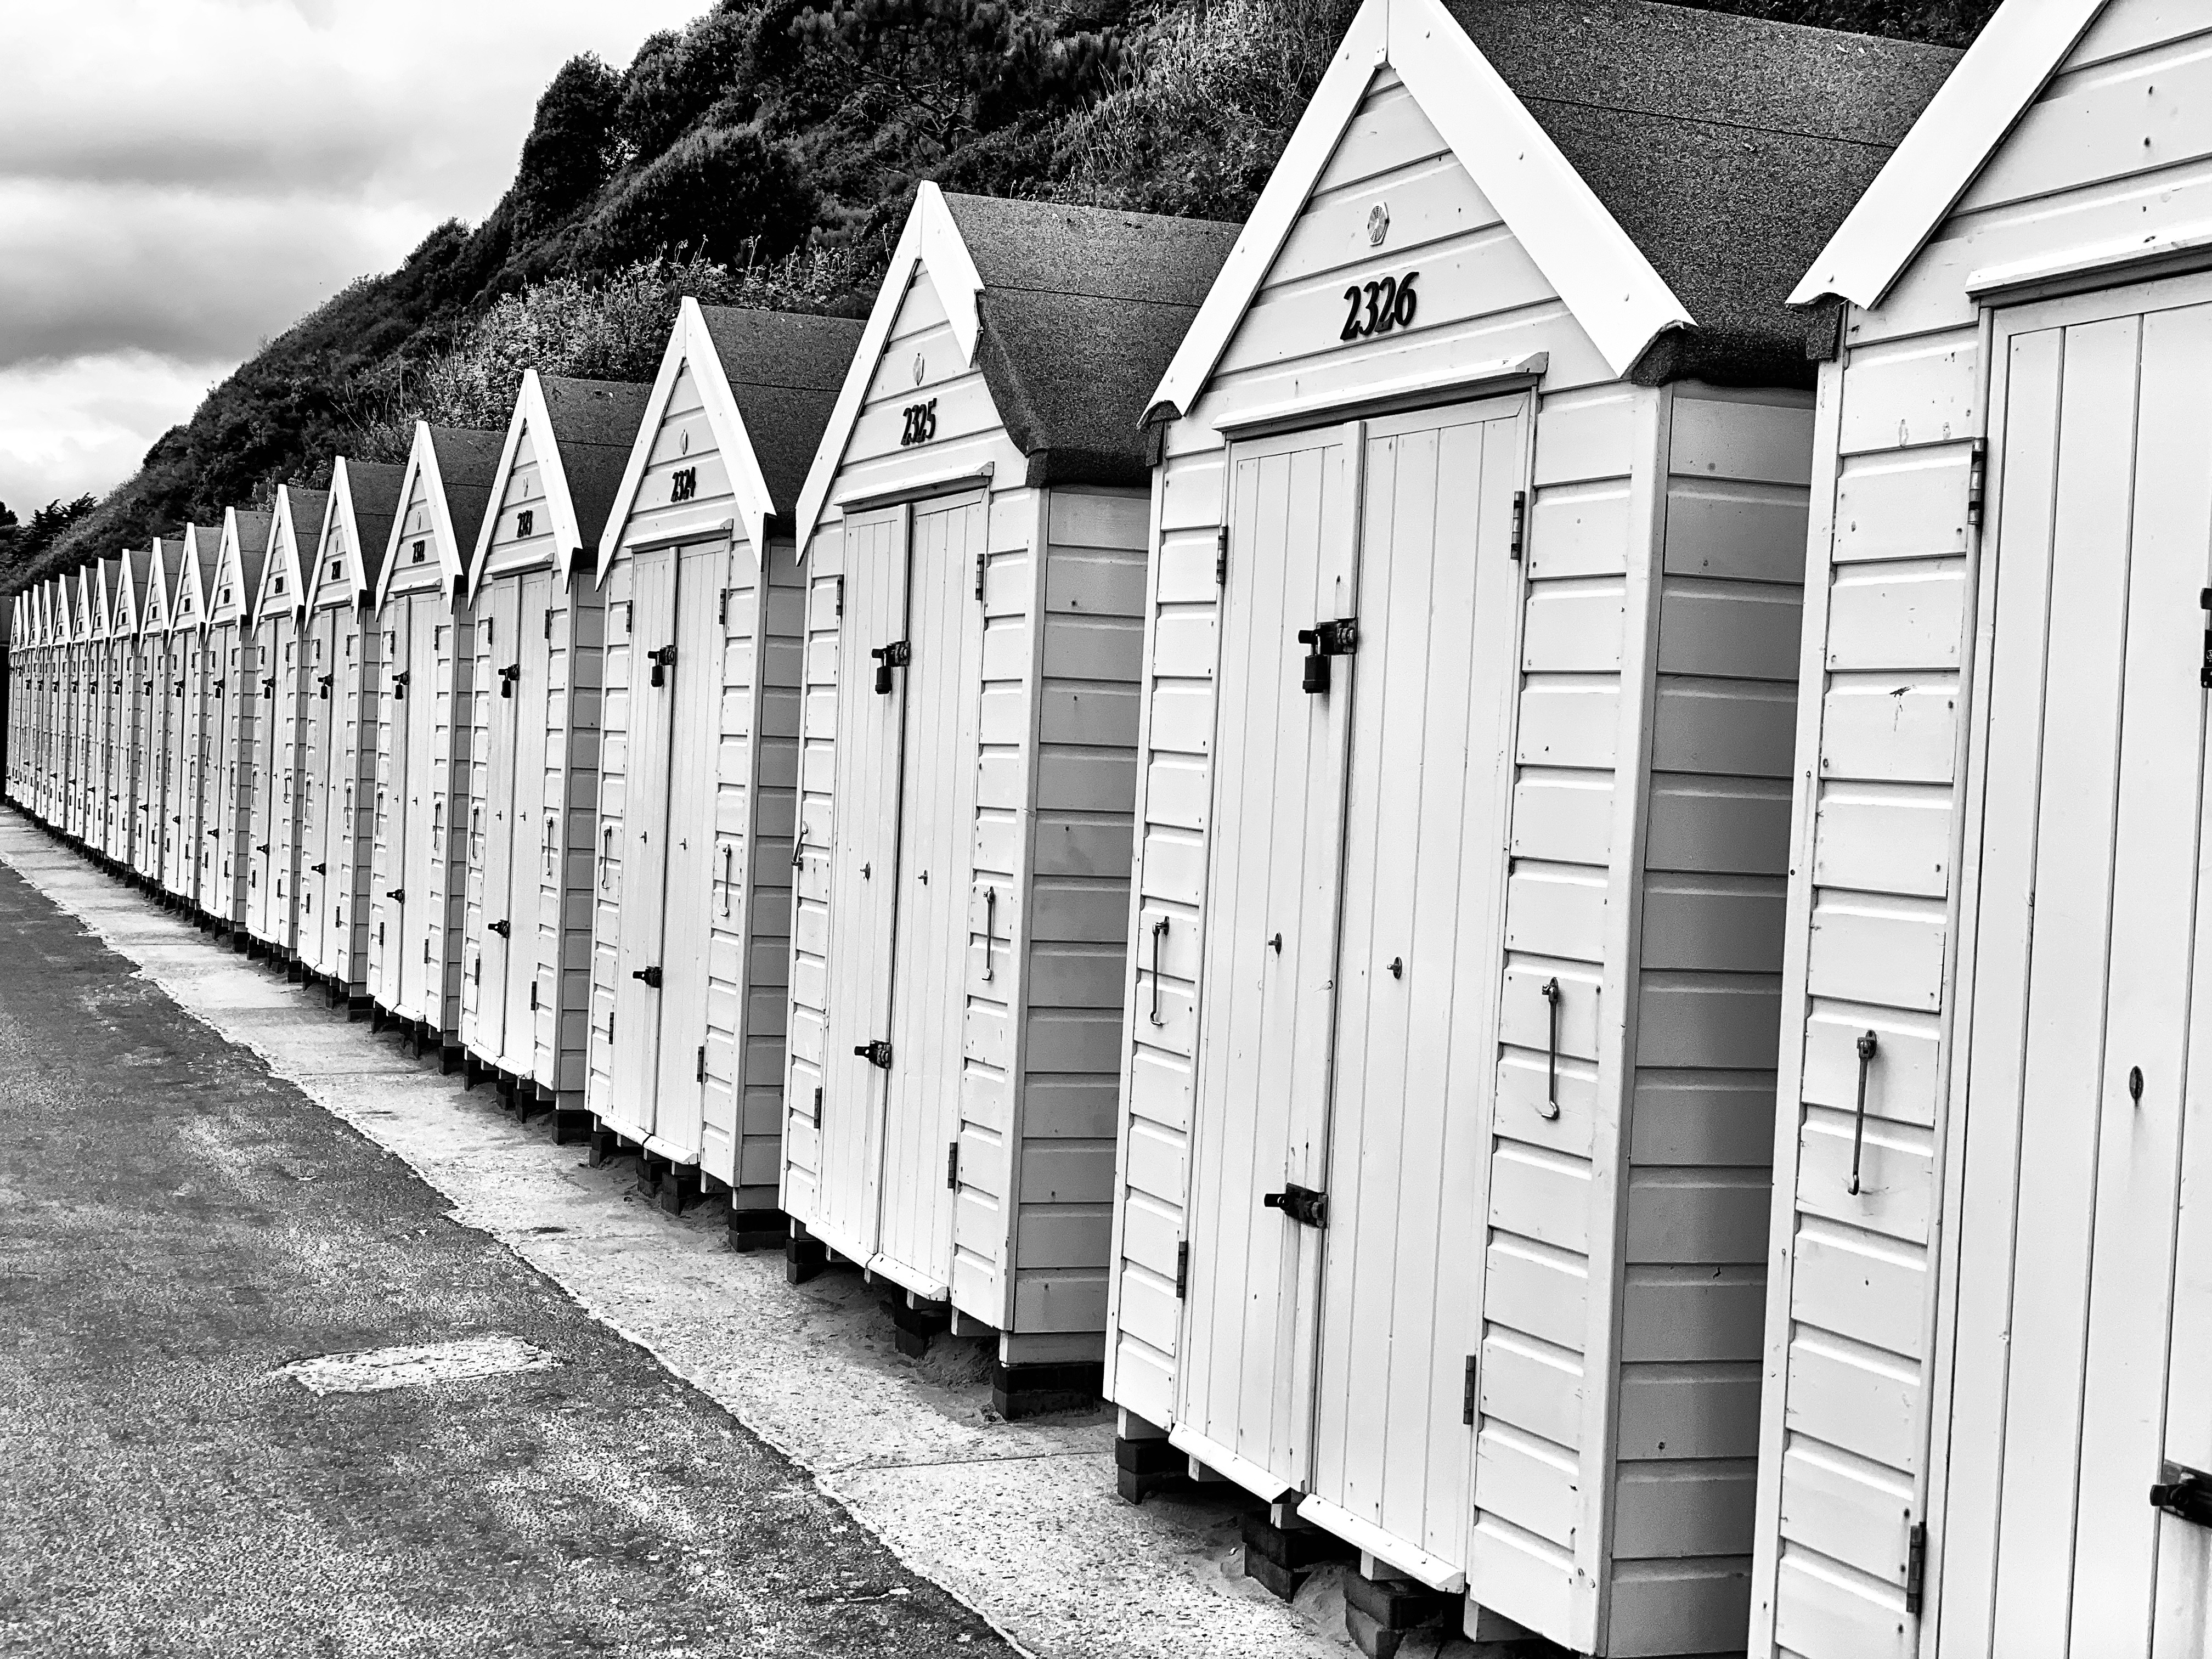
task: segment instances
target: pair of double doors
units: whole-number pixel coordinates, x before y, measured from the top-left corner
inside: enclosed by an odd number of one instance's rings
[[[316,971],[359,976],[341,953],[344,884],[353,866],[354,794],[359,754],[349,738],[357,736],[359,712],[359,663],[346,613],[328,605],[311,611],[303,629],[306,656],[301,688],[302,730],[298,765],[299,909],[300,952]]]
[[[1514,501],[1526,468],[1525,398],[1516,395],[1236,445],[1231,450],[1228,553],[1221,611],[1206,904],[1203,919],[1188,1266],[1176,1413],[1179,1440],[1255,1486],[1304,1495],[1304,1513],[1440,1587],[1462,1570],[1474,1467],[1468,1361],[1478,1345],[1477,1279],[1504,876],[1503,836],[1520,567],[1514,562]]]
[[[255,666],[249,690],[257,701],[256,734],[250,760],[254,776],[249,799],[249,931],[289,950],[296,942],[293,915],[298,898],[292,878],[297,805],[295,771],[300,726],[299,632],[295,615],[289,610],[259,620],[253,631]]]
[[[2000,319],[1996,338],[1998,486],[1978,773],[1980,855],[1971,930],[1972,1006],[1961,1010],[1953,1132],[1961,1197],[1944,1241],[1954,1278],[1945,1502],[1923,1650],[1961,1656],[2202,1656],[2212,1623],[2212,908],[2207,905],[2207,584],[2212,584],[2212,282],[2065,301]]]
[[[557,868],[558,801],[549,797],[546,772],[548,731],[552,704],[549,671],[551,572],[534,569],[517,576],[495,578],[478,626],[484,630],[478,662],[489,665],[489,678],[476,691],[488,714],[480,726],[489,749],[484,798],[471,805],[473,850],[481,873],[481,915],[471,986],[478,1055],[501,1069],[527,1077],[534,1071],[541,884],[555,881]]]
[[[836,723],[827,1052],[822,1108],[818,1230],[839,1249],[926,1295],[949,1294],[954,1218],[948,1169],[960,1125],[971,915],[985,610],[975,592],[989,526],[987,498],[965,495],[848,519],[846,528]]]
[[[633,555],[630,599],[613,617],[628,631],[629,676],[613,1072],[615,1111],[666,1156],[696,1160],[703,1141],[709,951],[717,882],[734,879],[735,846],[717,836],[720,714],[724,681],[723,574],[732,555],[726,538]]]
[[[445,988],[441,953],[433,949],[431,921],[446,884],[436,862],[447,857],[440,789],[436,701],[440,632],[451,617],[437,594],[420,591],[388,600],[389,623],[383,641],[387,754],[380,759],[375,833],[385,851],[379,868],[394,884],[374,896],[383,908],[375,938],[380,967],[380,1000],[402,1018],[443,1021]]]

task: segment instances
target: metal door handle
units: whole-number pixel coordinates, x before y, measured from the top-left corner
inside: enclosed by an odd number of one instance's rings
[[[1288,1218],[1319,1231],[1327,1227],[1327,1201],[1325,1194],[1287,1182],[1282,1191],[1262,1194],[1262,1207],[1279,1209]]]
[[[1878,1036],[1870,1029],[1856,1040],[1856,1047],[1858,1062],[1852,1160],[1847,1191],[1852,1196],[1861,1193],[1861,1167],[1868,1079],[1870,1065],[1878,1052]]]
[[[1170,930],[1170,919],[1163,915],[1154,924],[1151,931],[1152,948],[1152,1004],[1148,1019],[1152,1027],[1160,1027],[1165,1023],[1160,1011],[1160,957],[1163,940]]]
[[[611,858],[612,827],[605,827],[603,830],[599,884],[602,891],[606,890],[606,866]]]
[[[1547,1121],[1557,1120],[1560,1111],[1557,1093],[1559,1017],[1563,994],[1559,980],[1555,976],[1547,981],[1540,992],[1547,1003],[1547,1091],[1545,1105],[1539,1109],[1539,1115]]]
[[[986,923],[984,933],[986,961],[981,978],[986,982],[992,982],[996,975],[991,951],[995,933],[995,915],[996,896],[995,886],[992,884],[986,889]]]

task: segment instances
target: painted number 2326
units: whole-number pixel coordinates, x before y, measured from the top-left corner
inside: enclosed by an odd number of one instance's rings
[[[907,406],[902,410],[904,423],[901,441],[901,447],[910,447],[929,441],[935,436],[937,429],[937,399],[933,398],[925,403]]]
[[[1345,289],[1348,312],[1340,337],[1346,343],[1411,326],[1419,307],[1415,285],[1419,271],[1407,271],[1402,277],[1389,276]]]

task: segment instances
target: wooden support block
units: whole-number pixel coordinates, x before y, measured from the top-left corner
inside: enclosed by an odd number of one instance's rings
[[[672,1215],[680,1215],[684,1209],[696,1204],[700,1197],[699,1172],[696,1165],[671,1164],[660,1171],[656,1199],[659,1207]]]
[[[786,1275],[787,1282],[794,1285],[803,1283],[818,1274],[827,1264],[828,1250],[823,1241],[806,1236],[803,1228],[794,1224],[791,1233],[785,1240]]]
[[[465,1052],[459,1045],[440,1043],[440,1071],[441,1075],[449,1075],[461,1068],[465,1060]]]
[[[590,1129],[586,1162],[592,1168],[601,1168],[623,1155],[621,1139],[616,1132],[602,1125]]]
[[[949,1303],[917,1302],[908,1294],[893,1298],[888,1304],[895,1328],[893,1344],[899,1352],[915,1358],[926,1354],[932,1339],[950,1330],[951,1315]],[[994,1399],[996,1389],[994,1366]]]

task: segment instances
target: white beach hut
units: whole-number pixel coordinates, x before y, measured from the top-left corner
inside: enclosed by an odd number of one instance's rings
[[[257,945],[289,959],[295,956],[301,898],[301,765],[313,663],[302,632],[308,594],[307,570],[326,516],[327,493],[283,485],[274,496],[269,544],[248,601],[245,624],[253,654],[256,737],[251,758],[246,923],[248,936]]]

